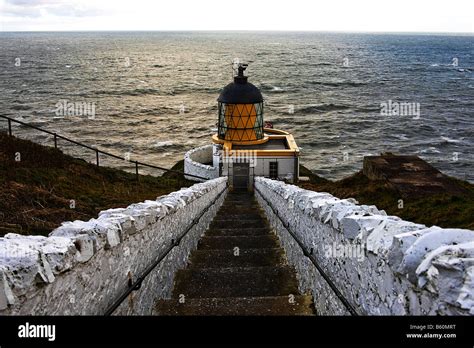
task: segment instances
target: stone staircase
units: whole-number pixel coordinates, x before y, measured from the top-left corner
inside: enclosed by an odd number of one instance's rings
[[[198,248],[191,254],[188,268],[177,271],[172,298],[165,300],[159,300],[154,309],[155,315],[314,315],[312,297],[308,295],[301,295],[298,290],[296,275],[294,269],[287,264],[284,252],[280,245],[277,237],[270,230],[266,220],[252,194],[245,192],[234,192],[229,194],[207,232],[199,242]]]

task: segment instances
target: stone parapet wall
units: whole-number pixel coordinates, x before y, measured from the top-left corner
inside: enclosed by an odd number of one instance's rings
[[[159,298],[170,298],[175,271],[186,266],[190,252],[196,248],[198,240],[207,229],[224,199],[227,188],[226,178],[218,178],[148,201],[131,205],[126,208],[103,210],[97,218],[86,221],[65,222],[47,237],[9,234],[0,239],[0,315],[102,315],[115,300],[128,289],[128,279],[134,281],[192,225],[209,204],[213,204],[182,240],[159,264],[148,276],[137,291],[133,292],[113,314],[142,315],[151,314],[153,305]]]
[[[256,195],[272,226],[278,235],[290,262],[297,270],[301,292],[313,293],[317,312],[323,315],[348,314],[347,310],[288,232],[294,232],[307,250],[315,257],[319,265],[358,313],[364,315],[474,315],[474,231],[461,229],[445,229],[434,226],[430,227],[406,221],[394,216],[387,216],[385,212],[373,206],[358,205],[354,199],[339,199],[329,194],[310,191],[278,181],[257,177],[255,181]],[[269,201],[285,223],[284,225],[265,201]]]

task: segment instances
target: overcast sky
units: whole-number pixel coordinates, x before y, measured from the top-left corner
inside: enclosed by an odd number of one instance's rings
[[[474,0],[279,0],[115,0],[0,0],[0,30],[8,31],[133,30],[286,30],[343,31],[407,32],[457,32],[474,33]]]

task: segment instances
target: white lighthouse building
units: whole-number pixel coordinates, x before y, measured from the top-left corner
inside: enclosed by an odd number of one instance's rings
[[[252,190],[254,176],[261,176],[293,183],[298,180],[299,170],[299,150],[293,137],[290,133],[272,128],[264,128],[264,110],[263,97],[259,89],[249,82],[243,71],[247,68],[247,64],[239,64],[238,71],[233,82],[225,86],[218,98],[218,132],[212,136],[212,144],[191,150],[185,154],[185,173],[192,174],[211,179],[220,176],[228,176],[231,189],[239,189]],[[192,176],[187,178],[193,180]]]

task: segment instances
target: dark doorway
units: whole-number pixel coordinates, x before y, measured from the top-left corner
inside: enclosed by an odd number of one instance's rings
[[[278,162],[270,162],[269,165],[269,175],[271,179],[278,179]]]
[[[249,182],[249,163],[233,163],[233,186],[235,190],[248,190]]]

